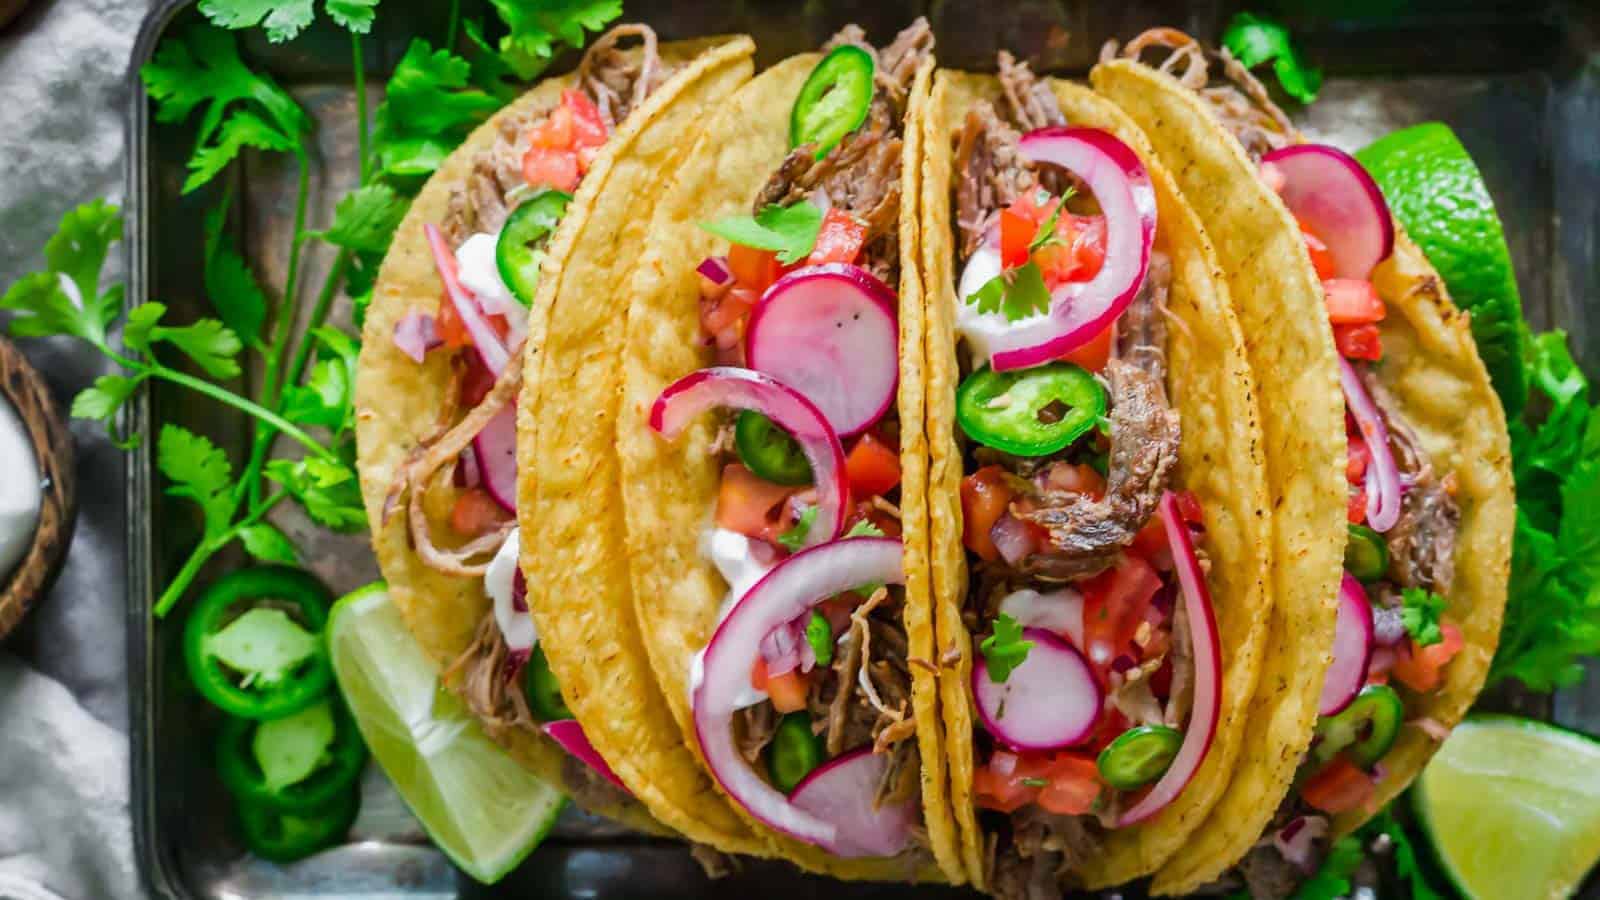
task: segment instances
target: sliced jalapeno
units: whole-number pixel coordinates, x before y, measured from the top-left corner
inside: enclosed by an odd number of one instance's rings
[[[285,863],[304,858],[338,843],[349,830],[359,810],[360,793],[353,784],[335,795],[327,805],[296,811],[281,811],[242,800],[237,804],[242,836],[246,845],[255,856],[275,862]]]
[[[496,245],[496,263],[502,280],[523,306],[531,306],[537,290],[544,245],[557,228],[572,198],[570,194],[555,190],[542,190],[522,203],[507,218]]]
[[[810,143],[817,144],[816,158],[821,159],[847,135],[861,126],[868,114],[874,90],[875,64],[873,56],[860,47],[846,44],[836,48],[821,60],[808,76],[796,99],[791,113],[790,148]]]
[[[1363,688],[1347,708],[1336,715],[1322,719],[1317,723],[1314,734],[1315,742],[1310,755],[1318,764],[1327,763],[1343,752],[1351,763],[1361,768],[1369,768],[1383,758],[1395,743],[1404,720],[1404,705],[1397,692],[1387,685],[1371,684]]]
[[[1368,527],[1357,524],[1348,524],[1349,531],[1345,552],[1345,569],[1353,576],[1364,583],[1384,578],[1389,568],[1390,559],[1386,541],[1380,533]]]
[[[237,570],[218,580],[204,592],[189,617],[184,632],[185,661],[191,681],[205,698],[231,716],[260,720],[280,718],[307,708],[328,693],[333,679],[323,636],[331,595],[318,579],[299,569],[273,566]]]
[[[1016,456],[1038,457],[1061,451],[1090,430],[1106,414],[1106,392],[1092,374],[1070,363],[1056,362],[1034,368],[997,373],[986,366],[967,377],[957,390],[957,419],[964,433],[983,444]]]
[[[564,701],[559,684],[549,666],[542,644],[535,646],[524,670],[524,687],[531,711],[540,722],[548,722],[574,718]]]
[[[735,443],[740,459],[755,475],[774,484],[793,486],[810,484],[813,480],[811,468],[800,447],[793,437],[761,413],[746,409],[739,414],[735,427]]]
[[[781,721],[767,750],[769,776],[774,787],[785,793],[792,791],[804,778],[822,762],[823,750],[819,737],[813,734],[809,715],[801,712],[787,714]]]
[[[1183,734],[1175,728],[1159,725],[1144,725],[1132,728],[1120,735],[1099,754],[1097,761],[1098,770],[1107,784],[1120,790],[1133,790],[1159,779],[1170,766],[1182,744]]]
[[[222,781],[239,800],[277,811],[298,811],[327,806],[359,777],[366,758],[366,748],[351,717],[339,703],[329,700],[287,718],[263,723],[231,717],[224,722],[217,747],[216,762]],[[301,725],[302,720],[312,724],[318,719],[327,719],[331,733],[319,733],[315,724]]]

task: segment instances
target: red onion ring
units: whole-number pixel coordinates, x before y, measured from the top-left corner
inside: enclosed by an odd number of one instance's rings
[[[474,347],[491,373],[498,377],[510,362],[510,352],[483,315],[476,301],[459,281],[454,259],[438,227],[430,222],[423,227],[440,276],[450,299],[472,339]]]
[[[627,787],[615,773],[587,738],[579,722],[575,718],[545,723],[540,729],[573,756],[586,764],[598,774],[616,787],[632,795]]]
[[[1402,502],[1401,478],[1390,447],[1387,430],[1381,414],[1351,362],[1339,357],[1340,379],[1347,406],[1361,431],[1370,455],[1365,477],[1367,496],[1367,525],[1382,534],[1394,527],[1400,515]]]

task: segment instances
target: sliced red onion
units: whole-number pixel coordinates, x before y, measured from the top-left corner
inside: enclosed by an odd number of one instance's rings
[[[812,469],[817,497],[818,516],[803,546],[814,546],[832,540],[842,533],[849,490],[844,453],[838,437],[820,410],[797,391],[760,372],[730,367],[716,367],[693,372],[664,389],[651,409],[650,427],[669,440],[675,438],[695,417],[714,407],[757,410],[795,438]]]
[[[1390,211],[1378,186],[1356,159],[1335,147],[1319,144],[1298,144],[1271,151],[1261,161],[1277,170],[1283,181],[1279,194],[1299,222],[1326,245],[1335,266],[1335,277],[1369,279],[1373,269],[1393,252],[1394,228]]]
[[[835,852],[842,857],[891,857],[903,851],[911,842],[913,828],[920,823],[915,797],[874,808],[878,787],[890,762],[889,754],[874,754],[871,747],[862,747],[842,754],[823,764],[805,776],[790,795],[790,802],[801,810],[836,826]]]
[[[1102,690],[1086,659],[1077,649],[1052,632],[1037,628],[1024,628],[1022,638],[1033,643],[1022,663],[1013,668],[1004,682],[995,682],[990,676],[986,657],[976,659],[971,678],[974,701],[984,728],[999,741],[1016,750],[1051,750],[1076,745],[1090,737],[1100,717],[1103,703]]]
[[[423,362],[427,353],[443,343],[437,333],[436,322],[434,316],[418,311],[412,311],[400,319],[396,324],[393,331],[393,340],[396,346],[411,359],[419,364]]]
[[[1025,628],[1040,628],[1065,637],[1080,651],[1084,645],[1083,596],[1075,590],[1066,587],[1047,593],[1026,589],[1016,590],[1004,597],[999,605],[999,612],[1010,616]]]
[[[438,271],[451,301],[473,341],[473,346],[491,373],[498,377],[510,362],[510,351],[489,324],[475,300],[459,281],[455,261],[438,227],[429,222],[424,228]]]
[[[1339,594],[1335,632],[1332,652],[1333,658],[1325,675],[1319,706],[1319,716],[1331,716],[1343,711],[1353,700],[1366,682],[1374,641],[1374,629],[1372,608],[1362,584],[1347,572],[1343,576]]]
[[[1193,645],[1194,677],[1193,706],[1180,749],[1164,775],[1140,800],[1120,817],[1117,827],[1127,827],[1152,817],[1172,802],[1192,780],[1212,746],[1220,714],[1222,682],[1220,641],[1208,585],[1173,492],[1167,490],[1161,499],[1160,512],[1184,598]]]
[[[1329,823],[1326,818],[1319,816],[1300,816],[1293,819],[1274,835],[1273,843],[1285,860],[1303,871],[1310,871],[1314,860],[1313,853],[1316,841],[1329,833]]]
[[[1033,533],[1027,524],[1010,515],[1002,515],[991,529],[990,537],[1001,556],[1008,565],[1017,566],[1037,549]]]
[[[735,604],[713,635],[703,655],[699,679],[692,682],[691,697],[697,737],[710,772],[727,794],[762,822],[780,832],[837,853],[853,853],[861,848],[843,841],[841,830],[850,824],[798,807],[755,772],[742,756],[733,736],[732,717],[759,653],[759,645],[772,630],[808,613],[815,605],[832,596],[870,583],[903,584],[902,545],[897,539],[860,537],[844,539],[805,549],[782,561]]]
[[[806,643],[801,635],[796,634],[795,622],[791,621],[772,630],[762,641],[760,646],[761,654],[766,663],[769,677],[778,677],[789,673],[801,665],[801,645]]]
[[[1339,357],[1341,383],[1347,407],[1361,431],[1370,456],[1365,475],[1365,487],[1367,494],[1367,525],[1381,533],[1389,531],[1397,522],[1401,511],[1402,499],[1400,472],[1394,459],[1382,415],[1350,361]]]
[[[1083,182],[1094,196],[1107,222],[1106,255],[1099,273],[1088,282],[1068,282],[1052,291],[1049,314],[1011,323],[985,340],[993,369],[1001,371],[1039,366],[1088,342],[1102,332],[1131,302],[1144,282],[1156,229],[1158,204],[1147,172],[1134,150],[1108,132],[1091,128],[1056,126],[1033,131],[1021,138],[1020,149],[1029,160],[1065,168]]]
[[[570,754],[586,764],[598,774],[616,787],[631,794],[626,786],[589,741],[578,721],[574,719],[567,719],[542,724],[541,730],[560,745]]]
[[[499,413],[494,416],[474,438],[472,446],[477,460],[483,486],[495,501],[508,512],[515,512],[517,472],[516,445],[516,406],[508,403]]]
[[[746,334],[746,350],[751,368],[768,374],[810,399],[824,414],[842,439],[858,434],[879,420],[894,401],[899,369],[896,300],[894,292],[866,270],[853,265],[834,263],[800,268],[785,275],[767,289],[751,315]]]
[[[481,485],[481,471],[478,465],[475,451],[473,447],[467,446],[457,458],[457,462],[453,472],[452,479],[454,486],[461,488],[472,488]]]
[[[696,268],[696,272],[716,287],[727,287],[734,283],[735,277],[725,256],[712,256],[704,259]]]

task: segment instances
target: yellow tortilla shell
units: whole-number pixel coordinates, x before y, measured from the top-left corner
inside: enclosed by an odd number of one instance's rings
[[[1311,617],[1312,587],[1332,603],[1338,582],[1323,577],[1330,555],[1336,559],[1345,539],[1345,486],[1326,492],[1321,461],[1327,444],[1343,445],[1343,401],[1339,398],[1330,415],[1325,394],[1338,398],[1336,361],[1320,288],[1293,218],[1277,195],[1257,177],[1258,168],[1200,98],[1164,73],[1122,59],[1095,67],[1091,81],[1142,125],[1213,232],[1250,342],[1251,361],[1263,393],[1269,469],[1278,516],[1274,584],[1285,630],[1275,618],[1263,684],[1280,683],[1282,698],[1274,707],[1268,690],[1249,724],[1252,735],[1293,726],[1306,733],[1315,719],[1319,686],[1306,685],[1306,670],[1330,652],[1332,613]],[[1457,723],[1483,684],[1496,645],[1505,599],[1515,512],[1508,437],[1503,413],[1468,330],[1468,318],[1450,303],[1440,278],[1413,243],[1397,229],[1395,253],[1374,272],[1374,283],[1391,312],[1381,326],[1386,358],[1375,368],[1442,472],[1456,472],[1462,517],[1450,614],[1462,627],[1466,648],[1449,667],[1444,687],[1427,698],[1408,698],[1408,708],[1449,726]],[[1159,872],[1153,888],[1162,893],[1184,893],[1216,877],[1258,839],[1292,779],[1307,741],[1294,754],[1248,756],[1201,836]],[[1386,802],[1408,786],[1437,745],[1416,727],[1407,727],[1384,763],[1388,773],[1378,789],[1378,802]],[[1346,833],[1367,817],[1364,813],[1338,817],[1335,832]],[[1308,615],[1296,625],[1296,608]]]
[[[490,603],[480,579],[450,576],[426,566],[411,547],[403,510],[384,520],[384,502],[393,482],[421,440],[434,431],[453,385],[449,355],[436,352],[420,365],[407,356],[391,340],[395,325],[411,311],[436,312],[443,291],[422,227],[444,220],[451,192],[469,175],[475,158],[495,143],[503,120],[557,105],[562,90],[576,86],[572,75],[547,78],[479,127],[441,166],[414,201],[382,266],[365,323],[356,386],[358,469],[375,555],[393,598],[413,634],[440,669],[450,664],[465,650]],[[621,125],[597,159],[585,184],[590,203],[574,202],[561,231],[573,231],[588,214],[600,181],[616,157],[629,155],[641,132],[666,110],[696,102],[714,60],[747,58],[754,49],[748,39],[720,39],[663,44],[663,58],[684,63],[706,52],[706,58],[686,68],[657,90],[642,108]],[[558,786],[567,753],[540,733],[511,729],[495,731],[495,738],[523,765]],[[531,347],[541,344],[552,293],[549,273],[562,265],[553,247],[546,259],[546,276],[529,318]],[[638,802],[591,810],[641,831],[669,834]],[[446,528],[441,515],[433,524],[440,533]]]
[[[648,427],[649,409],[662,390],[678,378],[711,364],[699,328],[699,279],[693,268],[703,257],[727,251],[727,242],[700,229],[697,223],[748,212],[755,197],[787,153],[789,113],[797,92],[819,57],[809,54],[787,59],[756,77],[716,111],[657,210],[649,241],[631,287],[616,443],[620,459],[633,604],[661,690],[686,746],[698,754],[689,701],[689,663],[711,636],[727,586],[700,548],[701,535],[710,526],[720,478],[710,447],[714,431],[709,416],[669,443]],[[915,269],[917,167],[907,163],[902,174],[899,396],[906,586],[905,623],[912,657],[930,658],[933,640],[926,598],[929,583],[925,516],[926,445],[922,435],[921,292]],[[747,822],[782,856],[812,870],[863,880],[961,878],[953,825],[949,819],[933,676],[913,665],[913,699],[922,768],[922,797],[926,829],[940,869],[912,867],[904,860],[838,859],[815,847],[782,838],[746,815]],[[911,91],[904,158],[916,160],[917,121],[925,104],[932,64],[920,71]],[[698,765],[661,769],[658,776],[701,785],[707,780]],[[707,789],[705,803],[732,804]]]
[[[1168,392],[1181,420],[1182,438],[1174,485],[1195,492],[1206,512],[1206,531],[1200,547],[1211,561],[1209,583],[1222,646],[1222,707],[1214,742],[1202,767],[1179,797],[1152,820],[1109,834],[1100,854],[1080,867],[1080,878],[1093,889],[1148,875],[1188,840],[1223,792],[1245,740],[1243,729],[1266,641],[1271,533],[1259,411],[1242,336],[1209,237],[1136,126],[1116,107],[1084,87],[1053,79],[1052,87],[1070,124],[1106,129],[1130,145],[1146,163],[1159,202],[1156,247],[1171,258]],[[930,494],[936,616],[941,654],[959,655],[959,664],[943,669],[942,694],[954,808],[961,827],[969,877],[982,885],[985,843],[973,804],[973,718],[970,693],[972,641],[960,617],[967,590],[959,486],[964,473],[955,420],[955,393],[960,378],[955,327],[955,261],[950,202],[953,135],[976,99],[999,100],[1000,86],[994,77],[940,71],[925,128],[923,268],[928,294],[928,425],[933,471]]]

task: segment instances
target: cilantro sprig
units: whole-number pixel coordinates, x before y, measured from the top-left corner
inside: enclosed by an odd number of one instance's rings
[[[980,650],[986,659],[988,676],[994,683],[1004,683],[1017,666],[1021,665],[1034,645],[1034,641],[1023,639],[1023,627],[1011,615],[1002,613],[995,619],[992,633],[980,643]]]
[[[704,230],[740,245],[777,252],[778,261],[785,265],[798,263],[809,255],[815,245],[824,216],[820,208],[808,202],[801,201],[789,206],[769,205],[753,216],[733,216],[699,225]]]
[[[1050,214],[1039,223],[1027,247],[1028,260],[1020,266],[1002,271],[966,298],[966,302],[976,306],[982,314],[1003,314],[1008,322],[1015,322],[1049,312],[1051,296],[1043,276],[1043,270],[1032,255],[1043,248],[1066,244],[1056,232],[1067,199],[1074,193],[1069,189],[1059,200],[1053,203]],[[1038,203],[1051,203],[1048,193],[1040,190]]]
[[[1322,81],[1322,71],[1305,64],[1294,47],[1286,27],[1272,19],[1242,11],[1233,17],[1223,34],[1222,44],[1247,69],[1272,61],[1273,70],[1285,92],[1303,104],[1308,104],[1316,100]]]
[[[1440,643],[1444,638],[1439,625],[1440,617],[1447,607],[1447,601],[1439,595],[1421,588],[1409,587],[1402,591],[1401,621],[1412,641],[1420,648]]]

